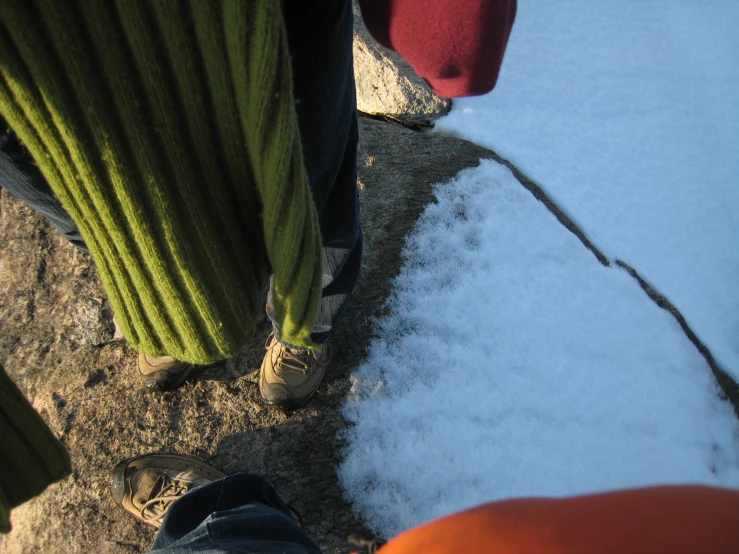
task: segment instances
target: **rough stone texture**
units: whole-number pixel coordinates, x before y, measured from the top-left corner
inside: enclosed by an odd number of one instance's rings
[[[71,452],[75,473],[12,513],[13,530],[2,542],[0,549],[6,553],[146,553],[154,536],[153,529],[133,519],[115,505],[108,494],[109,469],[121,459],[147,452],[169,451],[198,456],[226,473],[249,471],[265,475],[304,517],[308,531],[326,552],[348,552],[347,534],[365,529],[343,497],[336,474],[342,447],[340,435],[346,424],[338,411],[349,386],[349,373],[364,357],[372,335],[372,317],[379,315],[401,263],[400,253],[405,237],[426,204],[433,200],[431,184],[448,180],[464,168],[474,166],[492,153],[459,139],[410,131],[398,126],[365,120],[361,123],[359,170],[366,247],[362,277],[350,310],[333,338],[334,360],[316,397],[303,409],[288,415],[260,405],[255,380],[269,326],[263,321],[255,338],[232,360],[203,372],[198,380],[172,392],[157,395],[146,392],[137,382],[135,352],[115,336],[114,322],[91,259],[71,246],[42,218],[3,191],[0,224],[0,361]]]
[[[0,542],[0,551],[7,553],[146,553],[154,537],[153,529],[133,519],[114,504],[108,493],[109,469],[121,459],[147,452],[168,451],[198,456],[226,473],[249,471],[265,475],[303,516],[309,533],[326,552],[349,552],[345,536],[365,529],[344,497],[336,475],[342,448],[341,432],[347,425],[338,410],[349,387],[349,375],[365,356],[373,333],[372,320],[383,314],[392,279],[402,266],[400,253],[406,237],[426,204],[434,200],[430,185],[447,181],[462,169],[478,165],[480,158],[492,158],[509,166],[523,186],[546,205],[602,261],[603,256],[534,183],[496,154],[467,142],[437,134],[413,132],[399,126],[366,119],[360,123],[359,180],[366,247],[361,278],[349,312],[332,339],[335,358],[316,397],[303,409],[288,415],[260,405],[255,380],[269,326],[263,320],[254,339],[233,359],[200,372],[198,379],[175,391],[159,395],[146,392],[136,379],[136,353],[117,336],[112,314],[90,258],[67,243],[45,220],[3,191],[0,222],[0,361],[71,452],[75,473],[12,513],[13,531]],[[733,381],[723,389],[739,414],[739,388]],[[658,294],[646,289],[650,297],[680,320],[679,312],[660,302]]]
[[[409,115],[423,116],[433,119],[448,113],[451,107],[451,100],[440,97],[432,92],[424,80],[416,75],[408,62],[394,52],[382,46],[373,39],[363,23],[357,1],[354,0],[354,39],[353,48],[358,110],[368,114],[387,114],[396,116]]]

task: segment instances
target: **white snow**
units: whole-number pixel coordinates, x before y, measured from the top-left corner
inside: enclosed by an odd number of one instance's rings
[[[407,245],[405,266],[395,283],[391,314],[377,324],[379,337],[372,345],[368,360],[355,372],[354,394],[343,411],[354,424],[339,478],[362,516],[387,537],[422,522],[488,500],[534,495],[563,495],[658,483],[698,482],[739,486],[739,425],[729,405],[721,400],[710,369],[671,315],[656,306],[624,270],[605,267],[517,181],[506,167],[486,160],[479,169],[463,171],[452,183],[436,188],[440,203],[427,207]]]
[[[661,483],[705,483],[739,487],[739,423],[720,393],[708,366],[671,315],[655,305],[623,269],[604,266],[499,164],[487,161],[437,188],[438,203],[428,207],[408,240],[403,271],[394,283],[389,315],[379,322],[367,361],[354,373],[354,389],[343,411],[352,424],[339,477],[359,512],[381,534],[389,536],[422,522],[482,502],[511,497],[561,495]],[[461,101],[439,127],[495,149],[540,184],[607,256],[628,262],[680,309],[726,370],[739,377],[739,293],[731,286],[739,282],[739,215],[739,123],[738,2],[648,2],[595,0],[560,3],[531,0],[521,5],[497,88],[489,96]]]
[[[693,330],[709,348],[723,369],[739,380],[739,124],[739,1],[667,1],[599,0],[562,3],[532,0],[521,3],[496,90],[484,97],[457,100],[450,116],[438,123],[439,131],[456,134],[497,151],[541,186],[607,256],[627,262],[679,309]]]

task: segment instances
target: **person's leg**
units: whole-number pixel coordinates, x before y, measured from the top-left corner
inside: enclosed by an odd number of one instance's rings
[[[224,552],[285,553],[304,554],[321,552],[318,547],[301,528],[291,510],[268,481],[257,475],[242,473],[227,477],[215,469],[195,458],[158,452],[121,461],[114,470],[111,482],[111,492],[115,501],[136,518],[160,529],[151,551],[160,554],[173,554],[181,552],[199,552],[220,553]]]
[[[69,242],[86,252],[88,251],[76,225],[54,194],[43,175],[34,162],[29,152],[22,146],[14,132],[9,128],[4,120],[0,117],[0,187],[43,215],[58,229]],[[142,382],[149,390],[167,390],[180,386],[193,370],[193,366],[170,357],[151,358],[140,352],[138,363],[139,375]]]
[[[22,146],[14,132],[9,128],[4,120],[0,117],[0,187],[43,215],[62,233],[67,240],[85,252],[88,251],[76,225],[54,194],[46,180],[34,162],[29,152]],[[194,366],[168,356],[160,357],[150,357],[140,352],[138,360],[139,377],[147,389],[156,391],[167,390],[179,387],[193,371]]]
[[[34,162],[30,154],[20,143],[16,135],[8,126],[4,119],[0,116],[0,187],[46,217],[63,235],[70,242],[82,250],[87,251],[85,244],[74,222],[55,196],[42,174]]]
[[[358,130],[352,48],[353,32],[353,16],[351,0],[283,0],[283,11],[292,63],[294,90],[305,163],[319,218],[324,248],[324,291],[312,337],[316,343],[323,343],[345,311],[360,271],[362,244],[357,186],[357,158]]]
[[[351,0],[283,0],[283,11],[292,61],[294,88],[305,163],[319,218],[324,248],[323,271],[323,295],[311,337],[317,343],[326,345],[321,353],[300,351],[280,342],[279,329],[275,328],[275,338],[269,343],[260,377],[260,391],[265,402],[287,408],[295,408],[306,402],[318,387],[330,357],[330,346],[326,343],[329,335],[345,312],[360,272],[363,240],[360,223],[358,190],[356,186],[358,131],[352,49],[353,31],[353,17]],[[268,297],[267,311],[274,324],[271,302]]]
[[[257,475],[240,473],[209,484],[192,491],[174,503],[165,517],[162,526],[152,547],[152,552],[159,554],[173,554],[181,549],[188,552],[249,552],[269,554],[287,553],[292,554],[320,553],[320,549],[301,528],[284,502],[269,482]]]

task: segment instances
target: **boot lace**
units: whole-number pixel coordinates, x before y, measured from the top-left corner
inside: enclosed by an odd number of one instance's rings
[[[272,333],[268,338],[266,347],[270,349],[279,347],[280,351],[278,358],[277,363],[283,367],[302,372],[307,374],[312,370],[311,366],[311,362],[316,363],[317,361],[312,351],[308,350],[297,350],[288,348],[284,346],[275,339]],[[329,359],[321,363],[328,364],[330,361],[330,352]]]
[[[166,475],[163,475],[158,478],[157,483],[152,490],[153,496],[140,508],[140,514],[143,519],[149,521],[155,521],[161,524],[164,517],[171,504],[185,494],[193,487],[192,483],[172,478]],[[158,492],[154,492],[158,487]]]

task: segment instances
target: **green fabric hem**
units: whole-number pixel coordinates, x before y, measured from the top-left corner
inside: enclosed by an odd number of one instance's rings
[[[0,112],[33,156],[57,197],[75,222],[92,255],[118,323],[131,346],[152,356],[169,355],[186,362],[205,364],[231,357],[252,335],[260,310],[261,293],[270,273],[275,275],[275,316],[287,341],[308,347],[321,295],[322,240],[302,155],[286,35],[279,2],[271,0],[187,2],[112,0],[80,0],[68,3],[39,0],[19,2],[0,2]]]

